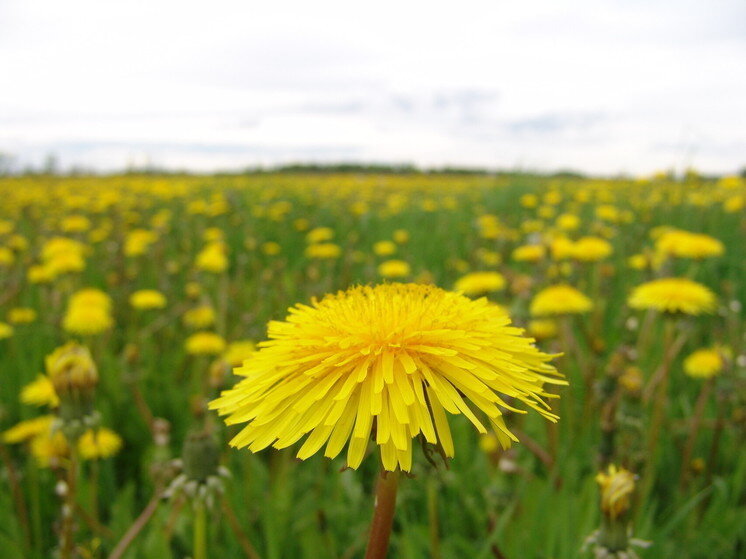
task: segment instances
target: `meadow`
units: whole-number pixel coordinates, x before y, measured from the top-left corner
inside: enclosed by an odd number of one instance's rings
[[[4,558],[354,558],[364,556],[380,459],[373,440],[359,468],[347,468],[344,453],[330,461],[321,451],[301,461],[295,457],[301,444],[255,452],[227,444],[242,426],[227,425],[207,404],[238,382],[232,370],[256,358],[270,322],[285,320],[289,307],[358,285],[402,282],[433,285],[498,305],[552,360],[569,384],[548,387],[557,423],[502,407],[506,424],[519,441],[506,448],[504,434],[478,431],[463,414],[448,414],[456,456],[444,460],[441,447],[415,442],[411,473],[401,476],[389,556],[407,559],[632,557],[731,558],[746,556],[746,325],[746,179],[659,175],[638,179],[596,179],[571,176],[313,173],[214,176],[138,175],[69,177],[39,176],[0,178],[0,555]],[[66,360],[96,364],[78,377],[58,380]]]

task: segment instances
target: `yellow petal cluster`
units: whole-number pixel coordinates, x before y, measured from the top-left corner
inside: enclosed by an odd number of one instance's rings
[[[260,349],[235,372],[245,378],[210,404],[231,424],[246,424],[230,443],[257,452],[269,446],[286,448],[306,437],[296,456],[305,460],[325,446],[325,456],[335,458],[347,444],[347,465],[356,469],[362,462],[372,436],[379,448],[385,469],[411,470],[413,438],[422,436],[427,443],[440,445],[446,457],[455,453],[447,416],[464,414],[482,434],[488,432],[479,416],[486,417],[503,447],[517,440],[504,423],[503,409],[517,410],[507,400],[530,407],[551,421],[558,419],[545,404],[545,383],[566,384],[549,362],[552,357],[536,349],[520,328],[511,327],[508,315],[484,299],[476,300],[432,286],[417,284],[388,284],[353,288],[305,305],[292,306],[285,321],[270,322],[267,341],[259,344]]]
[[[628,300],[628,304],[634,309],[652,309],[668,313],[680,313],[692,315],[697,315],[711,312],[715,309],[716,301],[715,295],[707,287],[687,278],[662,278],[641,284],[634,289]]]

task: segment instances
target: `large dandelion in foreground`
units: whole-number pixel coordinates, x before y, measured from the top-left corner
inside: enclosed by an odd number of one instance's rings
[[[429,444],[439,444],[446,456],[452,457],[455,452],[446,413],[465,415],[482,434],[488,431],[476,412],[481,409],[504,447],[517,440],[504,423],[503,409],[519,411],[505,400],[532,408],[553,422],[557,419],[545,402],[544,385],[566,383],[549,363],[551,357],[532,346],[532,339],[523,336],[523,330],[510,326],[510,319],[485,299],[474,301],[463,296],[431,286],[412,284],[386,284],[373,287],[356,287],[312,303],[291,308],[286,321],[269,323],[269,340],[235,373],[247,377],[210,404],[231,424],[248,423],[231,441],[231,446],[246,447],[255,452],[267,447],[286,448],[308,435],[296,456],[305,460],[326,445],[325,456],[335,458],[348,442],[347,463],[353,469],[362,463],[371,435],[380,449],[383,467],[388,471],[412,469],[412,439],[421,435]]]
[[[431,286],[415,284],[386,284],[353,288],[305,305],[295,305],[285,321],[269,322],[268,341],[259,344],[260,349],[235,372],[246,377],[211,404],[231,424],[247,424],[230,442],[233,447],[248,447],[253,453],[269,446],[286,448],[306,437],[296,456],[305,460],[325,446],[325,456],[335,458],[347,444],[347,465],[355,469],[363,462],[371,437],[380,449],[382,468],[376,491],[376,504],[366,558],[385,557],[393,519],[399,470],[411,471],[413,439],[420,436],[450,458],[455,454],[447,414],[466,416],[482,434],[488,431],[479,415],[485,416],[504,448],[517,439],[504,423],[503,409],[526,413],[513,404],[533,409],[551,421],[558,419],[544,399],[553,396],[544,390],[544,385],[567,383],[549,362],[553,356],[540,352],[519,328],[511,327],[509,316],[485,299],[475,300]]]

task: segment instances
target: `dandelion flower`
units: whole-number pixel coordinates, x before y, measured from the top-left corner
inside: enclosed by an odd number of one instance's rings
[[[309,245],[305,250],[305,256],[309,258],[324,259],[334,259],[339,257],[342,251],[339,245],[332,243],[321,243]]]
[[[147,289],[149,290],[139,290],[131,294],[129,301],[131,306],[140,310],[161,309],[166,306],[166,298],[160,291]]]
[[[212,306],[208,305],[201,305],[186,311],[183,316],[182,319],[185,325],[194,329],[201,329],[206,328],[214,324],[216,319],[216,315]]]
[[[610,243],[604,239],[597,237],[588,236],[581,238],[573,244],[572,252],[575,259],[584,262],[594,262],[605,259],[612,254],[613,249]]]
[[[226,417],[226,424],[246,424],[230,443],[257,452],[269,446],[286,448],[308,435],[296,456],[305,460],[326,445],[325,456],[335,458],[348,442],[347,465],[356,469],[363,460],[371,435],[379,447],[385,470],[411,470],[413,439],[421,434],[428,443],[439,446],[445,456],[452,457],[455,451],[446,414],[464,414],[482,434],[487,432],[475,409],[485,414],[504,448],[516,439],[504,422],[502,409],[516,410],[504,400],[530,407],[553,422],[557,419],[545,402],[544,384],[566,384],[549,362],[552,357],[537,350],[519,328],[511,327],[509,317],[485,299],[475,300],[436,287],[417,284],[388,284],[359,287],[291,308],[285,321],[270,321],[267,341],[259,344],[260,349],[235,372],[246,378],[209,405]]]
[[[690,377],[699,378],[710,378],[722,372],[724,365],[723,357],[720,351],[716,349],[704,348],[696,351],[686,357],[683,364],[685,373]]]
[[[634,289],[627,302],[633,309],[654,309],[662,312],[695,315],[712,312],[715,308],[716,300],[715,295],[705,286],[686,278],[663,278],[641,284]]]
[[[397,245],[392,241],[386,240],[376,242],[373,246],[373,251],[376,255],[381,256],[389,256],[394,254],[397,250]]]
[[[112,430],[105,428],[87,430],[80,438],[78,442],[78,449],[82,458],[87,460],[100,459],[111,457],[119,452],[123,444],[121,437]]]
[[[536,294],[532,300],[530,307],[530,312],[532,316],[555,316],[569,314],[578,314],[590,311],[593,305],[591,300],[581,292],[571,286],[564,284],[560,284],[545,288]]]
[[[635,487],[635,479],[634,474],[623,468],[618,468],[614,465],[609,465],[607,472],[601,472],[596,476],[596,480],[600,487],[601,491],[601,510],[607,516],[613,519],[617,518],[623,515],[630,509],[631,503],[631,497]]]
[[[475,272],[462,276],[455,284],[454,289],[463,293],[468,296],[476,296],[504,289],[506,283],[504,278],[499,272]]]
[[[7,317],[8,322],[12,324],[26,324],[33,323],[37,318],[37,313],[35,309],[24,307],[17,307],[9,310]]]
[[[400,278],[408,276],[411,274],[411,267],[406,261],[393,259],[395,260],[388,260],[382,263],[378,267],[378,274],[385,278]]]
[[[210,332],[198,332],[188,337],[185,343],[185,348],[188,354],[195,355],[217,355],[221,353],[225,350],[226,344],[225,340],[217,334]]]
[[[50,431],[55,419],[55,415],[45,415],[20,422],[3,433],[2,438],[3,442],[7,444],[16,444],[30,440],[42,434]]]
[[[0,322],[0,340],[4,339],[9,338],[13,335],[14,331],[13,327],[3,322]]]
[[[63,328],[68,332],[82,336],[99,334],[108,330],[113,326],[113,321],[109,313],[105,308],[97,306],[79,306],[71,306],[67,311],[63,319]]]
[[[659,253],[680,258],[700,259],[721,256],[725,250],[723,243],[719,240],[708,235],[689,232],[683,230],[673,229],[664,232],[658,238],[656,242],[656,249]]]
[[[537,262],[543,259],[547,249],[542,245],[522,245],[513,250],[512,255],[512,259],[517,262]]]
[[[26,385],[21,390],[20,397],[20,401],[25,404],[39,406],[48,406],[53,408],[59,406],[59,399],[57,395],[52,382],[48,376],[44,375],[39,375],[37,379]]]

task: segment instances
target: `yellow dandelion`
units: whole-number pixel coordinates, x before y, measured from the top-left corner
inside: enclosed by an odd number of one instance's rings
[[[48,467],[69,456],[70,450],[68,442],[63,433],[59,430],[54,431],[50,428],[31,439],[30,448],[30,452],[37,460],[41,466]]]
[[[552,319],[534,319],[529,322],[528,327],[529,333],[537,339],[542,340],[553,338],[558,335],[558,326],[556,321]]]
[[[20,400],[23,404],[38,406],[48,406],[54,408],[59,405],[59,400],[51,380],[47,375],[39,375],[36,379],[22,388],[20,395]]]
[[[214,324],[216,319],[216,315],[212,306],[208,305],[200,305],[185,312],[182,318],[183,322],[187,327],[195,329],[201,329],[206,328]]]
[[[385,240],[376,242],[373,246],[373,251],[376,255],[381,256],[389,256],[395,254],[397,250],[397,245],[392,241]]]
[[[203,249],[198,254],[195,261],[195,267],[200,270],[218,274],[224,272],[228,266],[228,259],[226,252],[225,245],[221,242],[214,242],[209,244]]]
[[[596,476],[596,480],[599,485],[601,492],[601,509],[604,514],[612,519],[618,518],[625,514],[630,508],[632,495],[635,489],[635,475],[623,468],[618,468],[614,465],[609,465],[607,472],[601,472]]]
[[[537,262],[543,259],[547,249],[542,245],[522,245],[513,250],[512,255],[512,260],[519,262]]]
[[[55,415],[45,415],[31,419],[22,421],[4,432],[3,431],[2,438],[3,442],[7,444],[16,444],[30,440],[42,434],[49,432],[55,420]]]
[[[578,314],[587,312],[591,310],[593,306],[592,301],[580,291],[566,284],[560,284],[545,288],[535,295],[530,305],[530,312],[532,316],[554,316],[570,314]]]
[[[708,235],[689,232],[682,230],[673,229],[664,232],[656,239],[656,251],[663,254],[680,258],[698,259],[721,256],[725,250],[723,243],[719,240]]]
[[[686,357],[683,364],[685,373],[689,376],[696,378],[710,378],[721,373],[724,367],[724,362],[722,354],[718,349],[712,348],[704,348],[696,351]]]
[[[454,289],[461,292],[469,296],[476,296],[504,289],[506,284],[505,279],[499,272],[474,272],[462,276],[455,284]]]
[[[610,243],[604,239],[597,237],[588,236],[581,238],[573,244],[572,250],[573,256],[576,260],[587,262],[593,262],[605,259],[612,254],[613,249]]]
[[[388,260],[380,264],[377,270],[379,275],[385,278],[401,278],[409,276],[411,273],[411,267],[406,261],[393,259],[395,260]]]
[[[89,429],[81,436],[78,442],[78,449],[82,458],[87,460],[104,459],[112,456],[116,454],[121,450],[123,443],[121,438],[118,434],[111,430],[106,428],[100,428],[96,429]]]
[[[322,243],[329,241],[334,238],[334,230],[329,227],[317,227],[308,232],[306,236],[306,240],[309,244]]]
[[[12,337],[14,331],[13,327],[3,322],[0,322],[0,340]]]
[[[78,291],[71,295],[68,302],[68,308],[75,307],[98,307],[103,309],[108,312],[112,309],[112,300],[110,296],[103,291],[95,288],[86,288]]]
[[[628,300],[628,304],[635,309],[653,309],[663,312],[696,315],[712,312],[715,308],[716,302],[716,297],[708,288],[687,278],[663,278],[641,284],[634,289]]]
[[[239,340],[229,344],[225,353],[223,356],[223,360],[233,367],[237,367],[243,364],[244,360],[251,356],[256,350],[256,346],[254,342],[250,340]]]
[[[510,398],[531,408],[553,422],[557,419],[545,402],[544,384],[567,384],[548,362],[553,357],[537,350],[518,328],[511,327],[509,317],[484,299],[473,301],[462,295],[431,286],[416,284],[388,284],[353,288],[305,305],[295,305],[285,321],[271,321],[268,330],[269,341],[259,344],[260,350],[235,373],[247,377],[209,405],[226,417],[227,424],[247,423],[230,444],[235,447],[247,447],[254,453],[267,447],[286,448],[308,435],[296,456],[305,460],[326,445],[325,456],[335,458],[349,441],[346,464],[356,469],[363,460],[373,431],[385,470],[411,470],[413,439],[421,433],[428,444],[438,444],[447,457],[455,455],[447,414],[464,414],[482,434],[488,432],[477,414],[485,414],[504,448],[517,439],[505,425],[502,409],[516,410],[504,400]]]
[[[305,256],[309,258],[322,259],[334,259],[339,257],[342,251],[339,245],[332,243],[321,243],[309,245],[305,250]]]
[[[28,324],[34,322],[37,317],[37,313],[35,309],[24,307],[17,307],[10,310],[7,315],[8,322],[12,324]]]
[[[97,306],[85,306],[77,305],[69,308],[63,318],[63,327],[65,331],[82,336],[99,334],[108,330],[113,326],[113,320],[108,311],[104,308]]]
[[[149,290],[139,290],[131,294],[129,301],[131,306],[140,310],[161,309],[165,307],[167,302],[165,296],[160,291],[148,289]]]
[[[197,332],[187,338],[185,345],[186,353],[193,355],[217,355],[221,353],[225,350],[226,344],[225,340],[217,334],[210,332]]]

